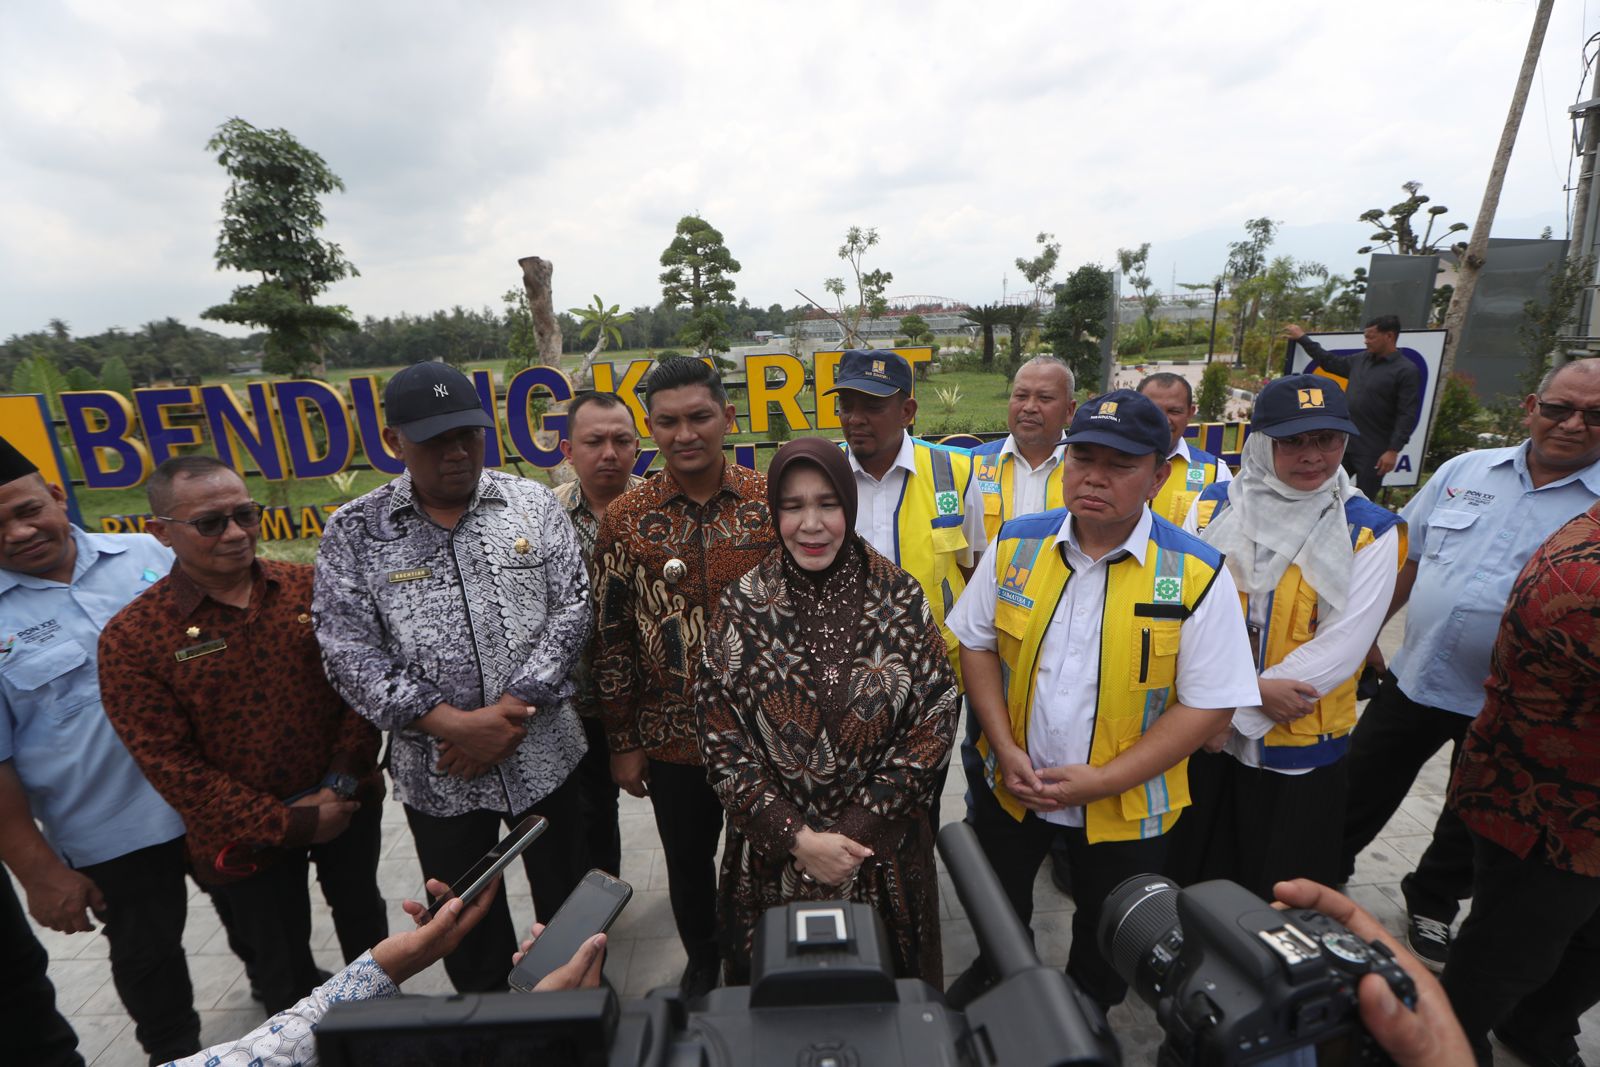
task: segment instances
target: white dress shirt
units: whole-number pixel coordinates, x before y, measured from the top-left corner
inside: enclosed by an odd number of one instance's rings
[[[1037,468],[1031,466],[1016,445],[1013,437],[1009,433],[1001,449],[1001,455],[1011,455],[1013,462],[1013,512],[1007,517],[1015,517],[1047,510],[1048,486],[1051,477],[1056,476],[1064,457],[1066,446],[1064,442],[1057,445],[1049,457]]]
[[[897,515],[908,475],[915,473],[915,447],[909,434],[903,432],[901,447],[892,465],[880,481],[862,469],[854,454],[847,450],[848,459],[856,480],[858,503],[855,531],[883,555],[899,564]],[[985,543],[982,498],[975,477],[969,479],[964,496],[963,530],[966,536],[967,548],[956,555],[958,564],[965,568],[974,567]]]
[[[1128,553],[1144,565],[1152,517],[1148,507],[1124,544],[1094,561],[1080,550],[1070,514],[1063,522],[1055,541],[1073,572],[1043,637],[1036,669],[1027,742],[1030,759],[1036,769],[1088,764],[1098,703],[1100,641],[1108,562]],[[1182,623],[1174,690],[1178,702],[1194,708],[1231,710],[1241,705],[1259,705],[1260,699],[1236,586],[1224,567],[1192,615]],[[994,619],[997,594],[995,567],[985,565],[976,572],[946,622],[961,644],[976,650],[994,651],[997,647]],[[1039,814],[1040,818],[1063,826],[1083,827],[1085,810],[1080,806]]]
[[[1175,462],[1181,460],[1187,466],[1193,462],[1193,457],[1186,438],[1180,438],[1176,447],[1169,455],[1169,460]],[[1232,480],[1233,476],[1232,470],[1220,456],[1217,459],[1217,474],[1214,482],[1220,483]]]

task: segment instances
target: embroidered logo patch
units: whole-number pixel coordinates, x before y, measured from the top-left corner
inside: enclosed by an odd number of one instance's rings
[[[939,515],[949,515],[957,513],[959,506],[959,496],[952,490],[937,492],[935,499]]]
[[[1186,473],[1186,482],[1191,486],[1196,486],[1203,485],[1205,474],[1203,467],[1195,466],[1190,466]]]
[[[1118,402],[1112,401],[1103,401],[1099,407],[1098,414],[1103,415],[1115,415],[1117,410]]]
[[[1324,408],[1324,390],[1317,388],[1298,389],[1298,404],[1301,409]]]
[[[141,578],[145,583],[154,583],[158,581],[160,577],[154,569],[146,568],[142,571]]]
[[[1162,577],[1157,579],[1154,585],[1154,600],[1163,603],[1181,603],[1182,582],[1178,579],[1173,577]]]
[[[875,375],[885,375],[885,361],[881,360],[873,360],[871,373]]]

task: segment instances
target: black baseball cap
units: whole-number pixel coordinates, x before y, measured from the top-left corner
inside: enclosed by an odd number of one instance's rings
[[[1347,398],[1342,388],[1330,378],[1311,374],[1299,374],[1278,378],[1267,384],[1257,396],[1252,417],[1252,429],[1276,438],[1286,437],[1308,431],[1335,430],[1359,437],[1359,431],[1349,417]]]
[[[410,442],[423,442],[448,431],[465,427],[494,428],[493,418],[483,407],[475,387],[463,372],[445,363],[429,361],[415,364],[396,373],[383,390],[386,424],[400,433]]]
[[[875,396],[886,397],[901,391],[909,397],[912,393],[912,374],[908,361],[893,350],[848,350],[843,352],[836,373],[834,386],[823,395],[827,395],[843,390],[859,391]]]
[[[1166,456],[1171,445],[1171,429],[1165,414],[1152,400],[1135,390],[1119,389],[1088,400],[1077,409],[1065,440],[1065,444],[1100,444],[1129,454],[1140,455],[1156,453]]]

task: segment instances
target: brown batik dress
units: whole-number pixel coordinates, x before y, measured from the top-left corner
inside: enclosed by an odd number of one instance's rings
[[[958,690],[939,631],[916,580],[854,537],[843,561],[818,584],[778,549],[724,592],[707,630],[696,701],[707,774],[729,816],[719,887],[719,937],[730,983],[748,980],[754,927],[765,910],[797,900],[846,899],[873,905],[887,929],[896,973],[942,986],[938,888],[928,807],[951,746],[958,708]],[[799,826],[840,833],[874,850],[849,882],[836,888],[802,878],[789,853]]]

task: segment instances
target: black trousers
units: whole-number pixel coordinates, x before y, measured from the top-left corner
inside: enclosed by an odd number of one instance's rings
[[[1472,908],[1453,943],[1442,981],[1481,1065],[1494,1063],[1487,1036],[1492,1028],[1513,1031],[1559,1063],[1575,1052],[1580,1016],[1600,1000],[1600,879],[1560,870],[1545,863],[1540,841],[1525,860],[1468,830],[1476,861]]]
[[[1382,487],[1383,476],[1377,472],[1374,465],[1382,453],[1382,449],[1369,455],[1354,448],[1357,439],[1353,438],[1343,457],[1342,465],[1356,482],[1358,488],[1371,500],[1376,502],[1378,494]]]
[[[1172,877],[1183,884],[1216,879],[1232,879],[1270,902],[1276,882],[1305,877],[1330,885],[1336,880],[1339,864],[1340,836],[1346,789],[1344,760],[1294,776],[1245,765],[1227,754],[1200,753],[1189,759],[1192,806],[1186,810],[1169,836],[1173,837]]]
[[[1071,867],[1076,908],[1072,922],[1072,941],[1065,973],[1104,1008],[1122,1002],[1128,987],[1098,950],[1097,930],[1105,897],[1120,882],[1139,874],[1164,872],[1168,846],[1165,835],[1149,839],[1089,844],[1084,828],[1063,827],[1043,820],[1030,811],[1018,822],[1005,811],[983,779],[981,771],[969,763],[965,769],[969,787],[969,820],[982,848],[1019,920],[1026,926],[1032,922],[1034,880],[1053,843],[1064,841]],[[982,955],[951,987],[948,995],[953,1005],[962,1007],[997,979]]]
[[[675,764],[649,759],[649,783],[653,809],[667,867],[670,902],[677,931],[692,966],[710,966],[719,960],[716,937],[716,896],[717,876],[715,856],[723,827],[724,809],[708,782],[704,766]]]
[[[106,902],[106,910],[98,915],[110,945],[110,960],[113,983],[135,1026],[135,1036],[154,1064],[190,1055],[200,1049],[200,1019],[193,1006],[193,995],[182,938],[187,916],[188,887],[184,838],[179,838],[78,869],[97,884]]]
[[[560,787],[525,811],[510,814],[482,809],[455,816],[432,816],[405,806],[424,877],[450,882],[467,871],[504,836],[505,830],[533,813],[549,820],[544,835],[522,855],[538,919],[547,923],[580,880],[576,834],[579,818],[578,784],[571,776]],[[498,892],[487,914],[444,961],[447,973],[458,993],[506,991],[512,956],[520,940],[503,889]]]
[[[598,719],[582,718],[588,749],[573,775],[577,778],[580,801],[579,866],[582,872],[598,868],[616,877],[620,874],[621,845],[618,812],[619,789],[611,775],[609,759],[610,755],[604,729]]]
[[[349,963],[389,934],[385,904],[375,878],[381,846],[381,804],[361,807],[343,833],[333,840],[289,856],[247,878],[211,889],[226,913],[229,929],[249,952],[251,977],[269,1015],[287,1009],[321,983],[311,948],[311,910],[308,885],[309,866],[314,863],[321,892],[328,903],[344,960]]]
[[[15,1062],[46,1067],[83,1067],[84,1061],[77,1051],[78,1037],[56,1007],[54,988],[47,975],[48,955],[34,935],[8,875],[0,871],[0,961],[0,1033],[6,1034],[7,1057],[16,1057]]]
[[[1472,717],[1414,702],[1400,688],[1392,672],[1384,672],[1378,694],[1370,702],[1355,727],[1347,760],[1348,790],[1339,882],[1349,881],[1358,855],[1373,841],[1399,807],[1423,765],[1445,744],[1452,744],[1451,765],[1453,769],[1463,739],[1472,722]],[[1433,838],[1416,870],[1401,881],[1409,911],[1447,923],[1453,921],[1461,900],[1472,894],[1472,848],[1469,833],[1452,810],[1445,806],[1436,822]]]

